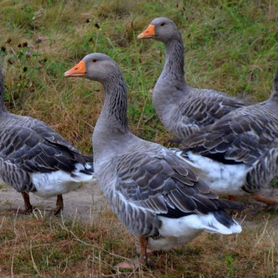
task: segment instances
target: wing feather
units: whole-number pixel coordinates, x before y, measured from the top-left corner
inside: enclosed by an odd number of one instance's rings
[[[16,126],[11,129],[5,129],[0,132],[1,142],[1,149],[0,154],[2,158],[15,164],[23,170],[31,173],[34,172],[48,172],[60,170],[70,172],[75,169],[75,163],[83,161],[82,155],[68,148],[64,145],[56,144],[47,140],[39,135],[31,129],[24,127],[18,127]],[[1,135],[5,132],[5,136]],[[2,146],[6,146],[3,149]]]
[[[125,198],[126,202],[132,203],[137,206],[145,208],[152,211],[157,214],[165,215],[169,214],[179,216],[183,214],[194,213],[207,213],[211,211],[216,211],[224,208],[228,208],[234,206],[224,201],[220,200],[211,192],[206,184],[196,176],[189,165],[170,151],[162,151],[160,155],[147,153],[135,152],[121,156],[118,161],[117,168],[118,181],[115,190]],[[130,166],[132,162],[133,166]]]
[[[188,139],[183,145],[184,152],[191,151],[224,163],[244,163],[251,166],[256,160],[268,150],[278,145],[278,117],[270,112],[261,105],[253,105],[255,106],[245,107],[226,116],[214,124],[206,127],[197,132],[188,138]]]

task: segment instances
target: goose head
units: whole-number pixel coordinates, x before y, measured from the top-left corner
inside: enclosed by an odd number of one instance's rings
[[[108,80],[113,78],[117,73],[120,74],[120,70],[118,66],[113,59],[106,55],[101,53],[93,53],[87,55],[77,64],[69,70],[64,73],[64,77],[81,77],[96,81],[103,83]]]
[[[159,41],[166,43],[171,40],[180,38],[180,34],[176,25],[173,21],[168,18],[164,17],[160,17],[152,20],[148,27],[140,34],[138,35],[138,39],[148,39],[152,38]]]

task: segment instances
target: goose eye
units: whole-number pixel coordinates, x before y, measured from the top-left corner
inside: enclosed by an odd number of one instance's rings
[[[160,26],[164,26],[165,24],[166,23],[161,23]]]
[[[92,59],[93,64],[94,63],[97,62],[97,59]]]

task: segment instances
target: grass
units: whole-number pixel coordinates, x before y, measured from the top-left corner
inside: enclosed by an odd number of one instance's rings
[[[87,54],[96,51],[109,54],[120,64],[129,87],[129,117],[132,129],[137,134],[147,139],[165,143],[169,137],[155,115],[151,102],[151,90],[161,70],[164,59],[164,48],[161,43],[152,41],[139,41],[135,38],[154,17],[162,15],[171,17],[182,30],[187,51],[186,56],[187,80],[193,86],[212,88],[227,92],[232,95],[246,96],[259,101],[267,98],[271,91],[276,59],[276,16],[277,6],[275,1],[169,1],[141,1],[137,4],[132,1],[84,1],[80,4],[74,1],[44,1],[40,0],[26,1],[5,1],[0,3],[2,14],[0,21],[0,30],[2,35],[0,39],[1,54],[6,72],[6,85],[7,89],[6,100],[10,110],[17,113],[26,114],[42,119],[54,127],[82,150],[91,152],[91,134],[101,108],[102,96],[99,85],[85,80],[65,80],[62,74]]]
[[[17,215],[4,213],[0,215],[0,226],[1,230],[0,239],[1,246],[0,253],[1,266],[0,271],[1,276],[23,277],[28,276],[51,277],[88,277],[125,275],[115,268],[118,263],[136,256],[134,240],[121,225],[109,209],[105,209],[97,214],[91,224],[81,224],[77,221],[67,221],[53,217],[46,216],[42,213],[36,213],[32,216],[18,217]],[[151,257],[155,269],[139,269],[130,273],[126,273],[126,277],[271,277],[275,271],[276,248],[274,239],[278,236],[274,216],[257,215],[251,222],[256,224],[256,229],[249,225],[250,217],[245,215],[241,215],[245,220],[243,224],[245,228],[243,233],[239,236],[231,236],[227,237],[207,234],[203,234],[186,246],[180,249],[167,252],[161,252]]]
[[[164,61],[164,47],[157,41],[139,41],[135,38],[155,16],[167,16],[173,19],[182,31],[186,48],[186,77],[190,85],[205,88],[211,88],[227,92],[231,95],[250,98],[255,101],[265,100],[270,95],[277,58],[277,2],[273,0],[243,1],[222,0],[152,1],[105,1],[2,0],[0,4],[0,55],[6,74],[6,93],[5,100],[9,110],[15,113],[36,117],[48,123],[84,152],[91,153],[91,134],[101,109],[103,97],[100,85],[84,80],[65,80],[62,74],[87,54],[96,51],[109,54],[119,63],[124,73],[129,89],[129,116],[131,129],[140,137],[165,144],[170,136],[163,128],[155,114],[151,102],[151,89],[159,75]],[[135,255],[133,240],[109,212],[105,214],[102,222],[94,226],[67,222],[47,218],[17,217],[4,213],[1,218],[0,276],[70,276],[117,275],[113,267],[120,260],[119,255],[129,258]],[[174,251],[155,256],[156,270],[141,270],[133,276],[197,277],[223,276],[236,277],[263,277],[274,275],[277,258],[274,247],[277,234],[274,228],[275,217],[263,212],[249,221],[243,234],[237,237],[224,238],[208,235],[203,235],[180,251]]]

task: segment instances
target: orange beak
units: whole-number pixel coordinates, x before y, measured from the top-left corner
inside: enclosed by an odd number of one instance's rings
[[[140,39],[144,39],[153,38],[155,35],[156,34],[155,25],[150,24],[141,34],[139,34],[137,38]]]
[[[69,70],[64,73],[64,76],[67,77],[85,77],[87,72],[86,71],[86,65],[84,61],[80,61],[79,63]]]

